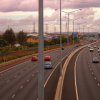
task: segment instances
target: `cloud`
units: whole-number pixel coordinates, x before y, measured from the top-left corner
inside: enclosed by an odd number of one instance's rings
[[[1,12],[5,12],[20,11],[38,11],[38,1],[40,0],[0,0],[0,10]],[[93,7],[100,7],[100,5],[99,0],[94,0],[96,1],[90,0],[82,2],[81,0],[62,0],[62,8],[76,8],[74,9],[78,8]],[[44,7],[46,8],[59,9],[59,1],[61,0],[44,0]]]
[[[6,12],[19,11],[34,11],[38,9],[38,0],[0,0],[0,11],[2,12]]]

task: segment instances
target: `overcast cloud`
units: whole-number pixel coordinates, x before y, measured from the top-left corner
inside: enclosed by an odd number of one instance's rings
[[[0,17],[0,29],[1,31],[3,26],[3,30],[4,28],[5,30],[8,25],[13,26],[19,27],[19,26],[24,28],[24,30],[26,26],[25,25],[29,26],[33,24],[35,20],[36,24],[38,21],[38,1],[40,0],[0,0],[0,12],[2,12],[2,17]],[[62,10],[66,10],[67,12],[67,10],[72,9],[72,10],[82,8],[82,10],[74,13],[75,14],[70,15],[72,18],[77,19],[83,17],[80,21],[80,23],[85,21],[86,19],[87,21],[89,26],[91,24],[100,25],[100,18],[100,14],[98,14],[99,16],[96,16],[97,11],[92,8],[96,8],[100,9],[100,1],[98,0],[83,0],[85,1],[79,0],[62,0]],[[45,23],[51,23],[53,20],[55,24],[55,21],[59,20],[59,11],[55,11],[55,9],[59,9],[59,1],[61,0],[44,0],[45,16],[44,15]],[[9,16],[8,15],[12,13],[12,12],[16,12],[15,15],[11,16],[11,15]],[[65,20],[64,16],[65,16],[63,13],[62,19]],[[29,15],[28,16],[28,12],[30,12]],[[34,12],[35,12],[34,16],[33,13]],[[99,9],[98,13],[100,11]],[[20,17],[19,14],[19,12],[20,13]],[[24,12],[20,12],[21,11],[22,11]],[[30,14],[31,13],[32,11],[32,14]],[[7,18],[7,16],[9,17]],[[59,21],[58,22],[59,24]]]
[[[0,11],[3,12],[18,11],[31,11],[39,9],[38,8],[38,0],[0,0]],[[77,8],[92,7],[100,7],[100,1],[98,0],[94,0],[96,1],[92,0],[84,0],[82,3],[82,0],[62,0],[62,7],[65,8]],[[44,0],[44,6],[46,7],[55,8],[59,8],[59,0]]]

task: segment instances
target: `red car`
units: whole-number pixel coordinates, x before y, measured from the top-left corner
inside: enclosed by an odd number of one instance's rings
[[[38,60],[37,56],[33,56],[31,60],[34,61],[38,61]]]
[[[51,60],[51,56],[45,56],[44,59],[46,61],[50,61]]]

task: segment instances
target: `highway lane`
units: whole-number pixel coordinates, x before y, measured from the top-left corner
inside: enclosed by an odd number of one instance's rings
[[[37,96],[37,77],[38,73],[37,66],[38,68],[37,62],[25,61],[27,62],[22,63],[11,69],[5,72],[1,73],[0,74],[0,100],[13,100],[11,99],[18,100],[36,100]],[[55,51],[54,51],[48,54],[52,57],[53,61],[52,61],[54,68],[57,63],[58,63],[60,59],[59,60],[60,56],[60,51],[59,50]],[[64,52],[63,55],[67,54],[73,50],[73,47],[68,47],[70,48],[66,48],[63,52]],[[47,79],[52,70],[45,70],[45,80]]]
[[[99,58],[100,61],[100,56],[97,51],[97,49],[96,47],[93,53],[89,51],[89,48],[87,48],[83,50],[79,55],[76,62],[76,78],[77,88],[78,96],[79,100],[100,100],[100,63],[96,64],[92,63],[92,59],[95,55],[96,56]]]

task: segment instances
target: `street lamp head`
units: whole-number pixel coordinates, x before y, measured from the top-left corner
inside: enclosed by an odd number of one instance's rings
[[[55,9],[56,12],[58,9]]]
[[[78,10],[83,10],[81,8]]]

